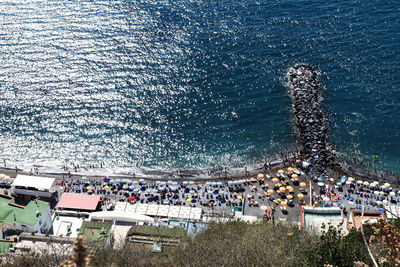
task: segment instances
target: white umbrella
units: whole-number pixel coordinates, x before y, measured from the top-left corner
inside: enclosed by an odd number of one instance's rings
[[[348,180],[349,181],[346,181],[347,186],[348,185],[352,184],[352,182]]]
[[[353,205],[355,203],[352,201],[347,202],[351,205]]]
[[[378,204],[376,205],[382,205],[382,202],[380,201],[375,202]]]
[[[385,194],[382,190],[380,193],[380,195],[384,195]]]
[[[365,186],[368,186],[369,184],[370,183],[366,181],[362,184]]]
[[[353,177],[349,177],[348,180],[350,181],[354,181],[354,178]]]
[[[324,184],[323,182],[320,182],[316,184],[321,187],[325,185]]]
[[[376,195],[379,195],[381,193],[378,191],[374,191],[375,196]]]
[[[381,202],[386,205],[388,204],[388,199],[387,201],[386,199]]]
[[[392,192],[389,193],[390,196],[395,196],[396,194],[396,193],[392,191]]]
[[[363,184],[363,181],[362,180],[358,180],[357,183],[359,184]]]
[[[389,187],[392,186],[388,183],[385,183],[384,185],[385,187]]]

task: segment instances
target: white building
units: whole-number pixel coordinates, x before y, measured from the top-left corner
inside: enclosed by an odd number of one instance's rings
[[[12,195],[16,196],[37,197],[37,196],[50,199],[50,198],[54,197],[57,191],[54,183],[56,178],[41,177],[35,176],[21,175],[17,175],[11,187],[11,191]]]

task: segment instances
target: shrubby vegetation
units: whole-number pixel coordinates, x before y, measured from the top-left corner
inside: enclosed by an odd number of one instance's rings
[[[117,250],[94,247],[87,247],[82,244],[82,239],[76,241],[74,246],[75,256],[70,255],[67,259],[48,255],[26,255],[21,257],[9,258],[8,262],[4,262],[3,266],[56,266],[65,261],[62,266],[202,266],[344,266],[373,266],[360,232],[353,230],[347,235],[342,235],[337,229],[326,225],[324,234],[320,236],[310,234],[296,226],[274,225],[266,223],[252,224],[236,221],[223,224],[213,224],[206,230],[194,237],[185,237],[181,239],[179,247],[164,247],[163,253],[158,254],[152,253],[148,246],[128,244],[124,247]],[[381,266],[399,266],[396,261],[400,251],[400,244],[396,242],[400,236],[395,227],[381,222],[373,227],[364,226],[364,231],[374,256]]]

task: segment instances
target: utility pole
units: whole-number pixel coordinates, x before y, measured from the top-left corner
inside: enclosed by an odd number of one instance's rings
[[[310,181],[310,206],[312,206],[312,186]]]

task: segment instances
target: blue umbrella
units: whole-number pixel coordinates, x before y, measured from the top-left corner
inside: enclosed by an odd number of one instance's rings
[[[134,186],[132,185],[128,187],[130,188],[129,189],[133,190],[134,188]]]
[[[129,186],[125,185],[123,187],[124,190],[128,189],[128,187]]]
[[[194,194],[196,192],[194,190],[190,190],[189,192],[190,194]]]
[[[323,178],[319,177],[317,179],[318,182],[323,182]]]
[[[338,182],[335,184],[338,186],[342,186],[342,183]]]

